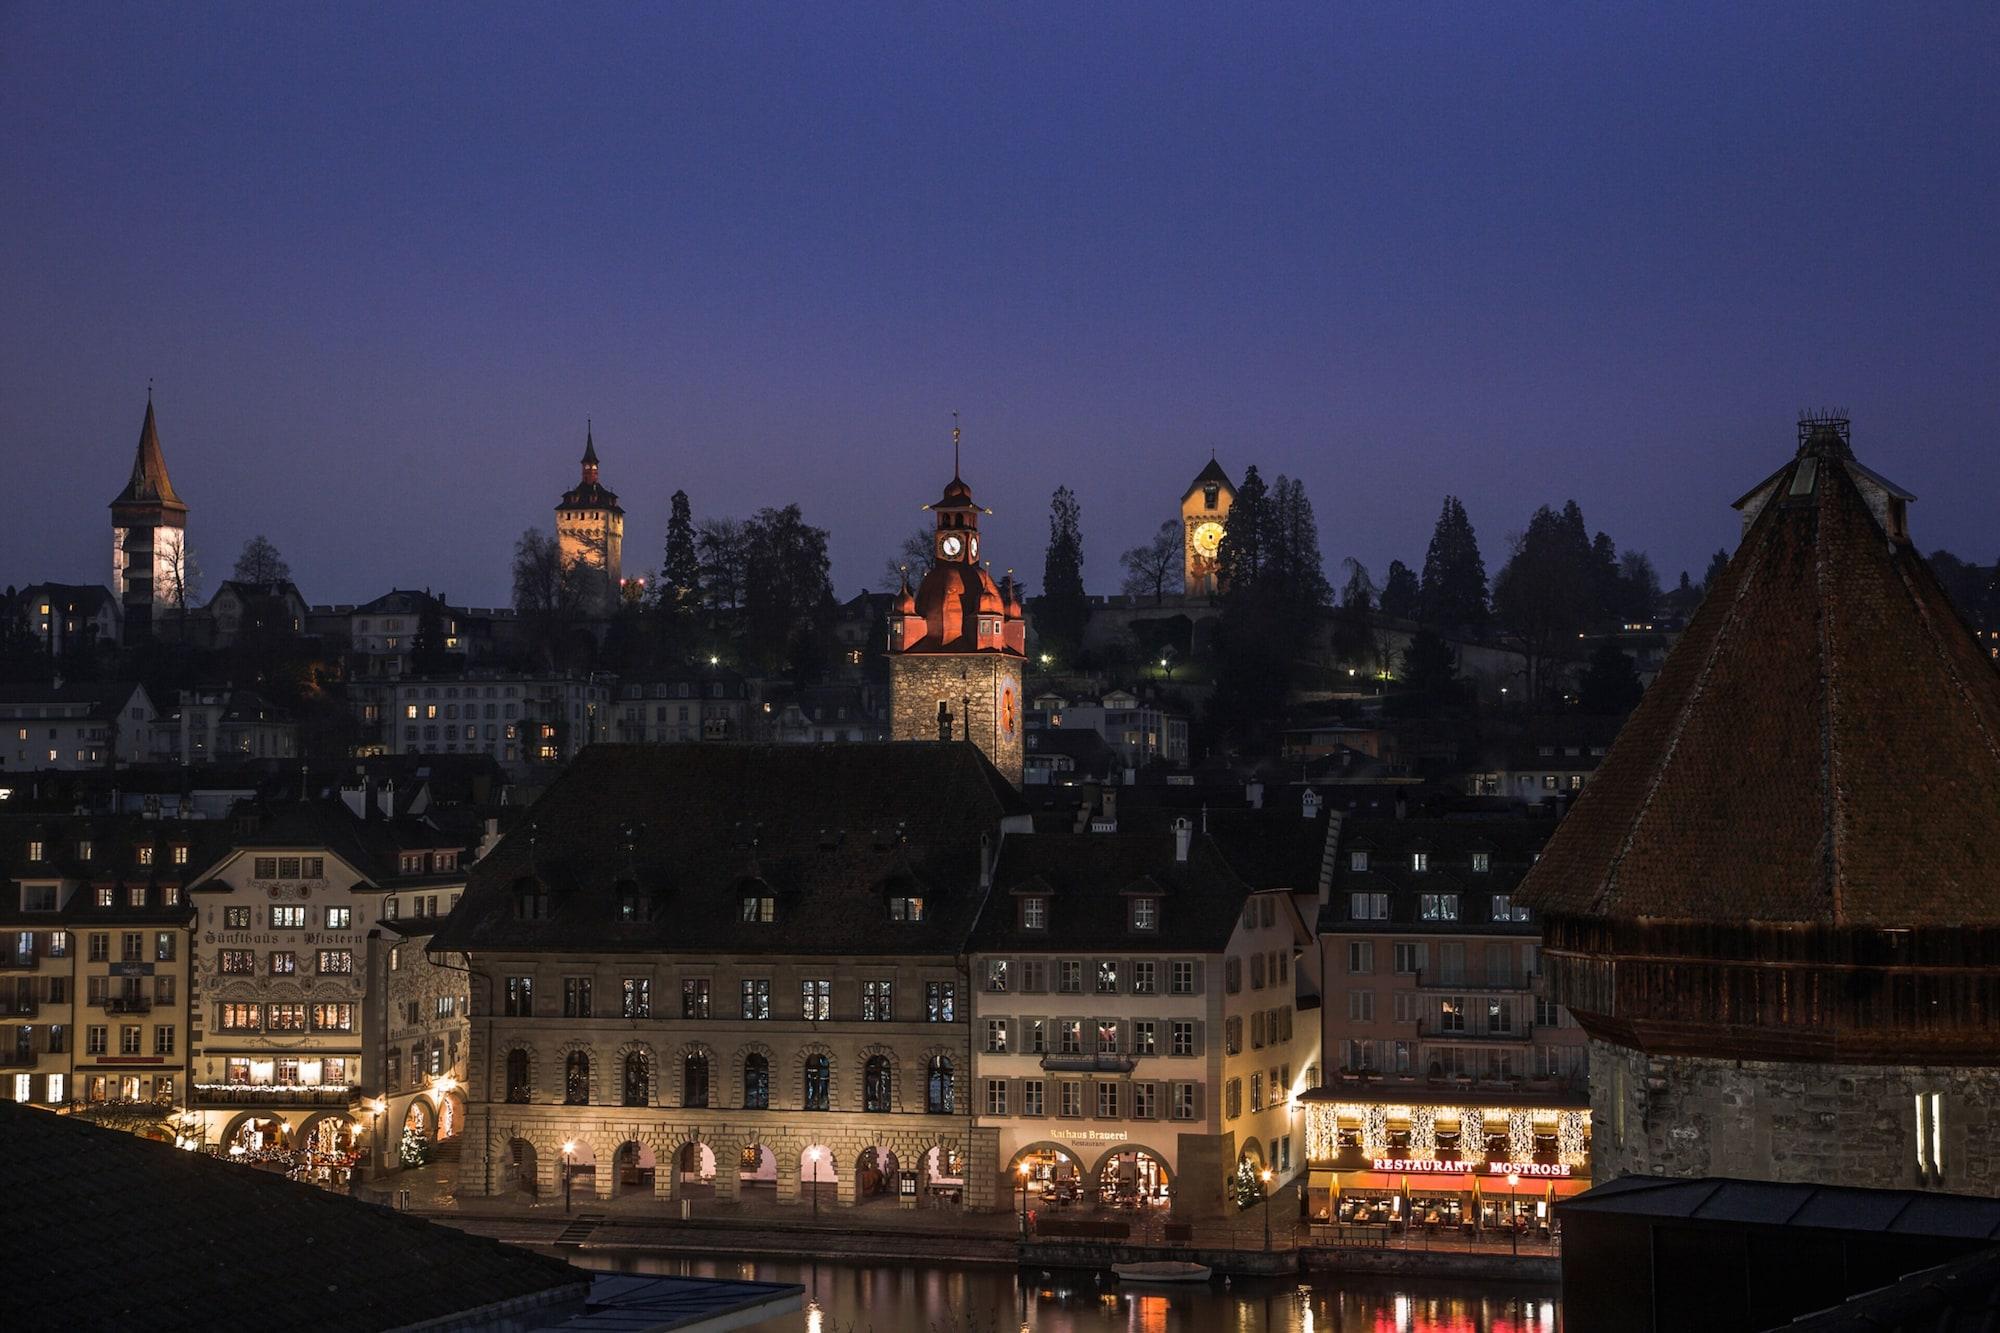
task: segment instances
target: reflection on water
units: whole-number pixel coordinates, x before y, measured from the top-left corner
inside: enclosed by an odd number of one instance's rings
[[[589,1252],[578,1259],[589,1266],[620,1271],[798,1282],[808,1291],[806,1310],[754,1326],[758,1333],[1131,1333],[1488,1333],[1559,1333],[1560,1311],[1553,1288],[1508,1284],[1485,1287],[1463,1282],[1319,1277],[1310,1280],[1249,1280],[1155,1287],[1123,1285],[1106,1274],[1016,1274],[1009,1269],[920,1265],[702,1260],[636,1252]]]

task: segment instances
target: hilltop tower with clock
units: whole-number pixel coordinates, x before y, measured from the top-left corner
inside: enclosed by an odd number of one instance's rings
[[[623,515],[616,493],[601,484],[592,431],[587,423],[585,450],[581,459],[580,484],[564,493],[555,512],[561,559],[566,566],[579,566],[585,575],[587,612],[594,615],[610,615],[617,609],[621,583]]]
[[[931,506],[935,521],[931,566],[913,590],[906,575],[889,619],[888,652],[890,669],[892,738],[898,740],[970,740],[1017,787],[1023,779],[1022,695],[1026,624],[1020,591],[1010,574],[997,585],[980,562],[979,517],[983,513],[956,469],[940,500]]]
[[[1214,457],[1197,476],[1182,497],[1181,510],[1184,532],[1184,587],[1187,598],[1214,597],[1219,593],[1219,553],[1235,491],[1233,485]]]

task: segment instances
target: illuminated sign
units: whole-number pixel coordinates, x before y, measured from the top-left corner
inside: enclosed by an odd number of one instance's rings
[[[1525,1177],[1568,1178],[1572,1173],[1572,1167],[1565,1163],[1552,1164],[1538,1163],[1511,1163],[1489,1162],[1488,1173],[1494,1175],[1518,1174]]]
[[[1460,1175],[1477,1171],[1477,1165],[1460,1162],[1422,1159],[1376,1158],[1371,1163],[1373,1170],[1386,1173],[1437,1175]],[[1551,1178],[1570,1178],[1573,1168],[1568,1164],[1522,1163],[1492,1161],[1484,1164],[1485,1173],[1493,1177],[1514,1174],[1526,1177]]]

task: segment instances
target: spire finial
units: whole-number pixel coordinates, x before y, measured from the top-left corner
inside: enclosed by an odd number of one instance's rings
[[[952,438],[954,450],[954,479],[960,479],[960,435],[959,412],[955,410],[952,414],[954,423]]]
[[[149,406],[151,404],[153,395],[154,383],[153,377],[149,376],[147,389]]]

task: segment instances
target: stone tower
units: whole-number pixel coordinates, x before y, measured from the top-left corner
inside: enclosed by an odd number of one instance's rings
[[[1026,626],[1020,594],[1010,575],[997,586],[979,561],[979,508],[956,471],[933,510],[935,521],[931,566],[914,591],[905,579],[888,622],[893,740],[972,740],[1008,780],[1019,787],[1023,776],[1022,697]]]
[[[1595,1175],[1736,1176],[2000,1195],[2000,697],[2000,679],[1908,536],[1907,493],[1854,460],[1845,419],[1802,421],[1796,456],[1742,498],[1742,543],[1520,891],[1543,926],[1542,970],[1550,998],[1567,1007],[1589,1036]]]
[[[1184,533],[1184,589],[1189,598],[1213,598],[1219,591],[1219,551],[1235,492],[1231,482],[1214,457],[1197,476],[1181,498],[1181,514]]]
[[[599,464],[590,427],[587,422],[586,445],[581,461],[581,478],[577,486],[565,492],[556,508],[556,524],[563,564],[578,566],[586,573],[586,613],[604,617],[617,609],[621,586],[623,515],[617,495],[599,482]]]
[[[183,606],[192,596],[186,546],[187,505],[178,497],[169,478],[157,432],[150,392],[129,483],[111,505],[114,530],[112,590],[122,604],[124,635],[130,643],[152,637],[155,625],[169,609]]]

